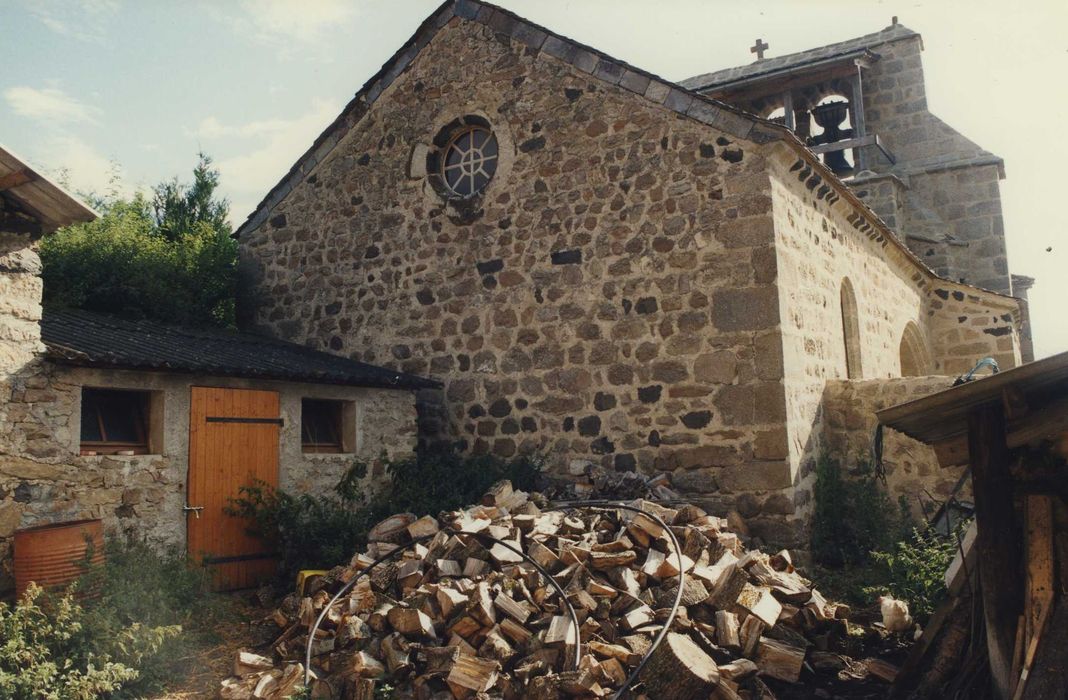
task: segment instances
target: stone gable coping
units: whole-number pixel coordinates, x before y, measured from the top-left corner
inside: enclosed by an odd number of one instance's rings
[[[737,138],[760,144],[780,141],[789,146],[804,163],[804,180],[829,185],[828,200],[832,205],[843,199],[853,206],[857,229],[865,233],[876,230],[881,242],[889,241],[927,277],[952,286],[979,289],[941,278],[905,245],[880,218],[789,129],[722,102],[702,95],[533,23],[511,12],[479,0],[447,0],[422,23],[413,35],[360,90],[339,115],[322,133],[233,235],[237,238],[256,229],[268,219],[271,211],[324,159],[351,128],[355,126],[385,89],[402,73],[439,30],[455,18],[480,23],[574,67],[602,81],[628,90],[681,115],[691,118]],[[1009,298],[996,292],[988,293]]]
[[[542,51],[606,83],[619,86],[685,116],[693,104],[699,103],[705,106],[697,120],[715,127],[735,137],[760,143],[776,139],[775,134],[764,134],[758,139],[751,139],[755,125],[765,128],[777,128],[773,124],[724,103],[698,95],[655,75],[528,21],[504,9],[475,0],[447,0],[422,23],[413,35],[364,85],[342,111],[267,195],[234,234],[236,238],[254,230],[266,221],[272,209],[329,154],[349,129],[357,123],[379,97],[408,66],[439,30],[455,17],[465,21],[477,22],[514,39],[534,50]]]

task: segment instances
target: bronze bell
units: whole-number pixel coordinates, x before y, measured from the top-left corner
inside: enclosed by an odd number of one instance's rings
[[[842,101],[835,101],[820,105],[812,109],[813,116],[817,124],[824,129],[823,133],[812,138],[812,144],[817,145],[835,143],[852,137],[854,130],[840,128],[848,115],[848,102]],[[853,173],[853,167],[846,161],[844,150],[823,153],[824,163],[839,176],[847,175]]]

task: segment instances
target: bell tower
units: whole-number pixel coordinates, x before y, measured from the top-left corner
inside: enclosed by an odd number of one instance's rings
[[[758,58],[750,64],[696,76],[681,83],[686,87],[789,127],[890,226],[911,250],[939,275],[1006,294],[1014,293],[1007,260],[1004,228],[998,183],[1004,176],[1004,161],[965,137],[929,111],[921,55],[924,43],[920,35],[900,24],[895,16],[889,26],[876,33],[781,57],[766,55],[768,44],[761,39],[750,49]]]

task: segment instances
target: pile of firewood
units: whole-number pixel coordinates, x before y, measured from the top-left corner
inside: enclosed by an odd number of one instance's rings
[[[234,676],[223,681],[220,698],[286,698],[304,685],[307,636],[334,593],[356,582],[326,613],[312,640],[310,697],[369,699],[392,687],[392,698],[596,698],[613,696],[648,656],[631,687],[632,696],[652,698],[774,698],[768,684],[794,683],[806,672],[867,669],[867,673],[890,680],[894,670],[881,662],[855,662],[835,652],[831,639],[845,637],[849,608],[827,602],[793,567],[786,551],[772,556],[748,550],[724,520],[691,505],[669,507],[641,500],[629,503],[645,513],[608,505],[552,510],[502,481],[483,497],[482,504],[435,518],[399,513],[372,529],[368,550],[287,600],[272,616],[281,631],[264,655],[243,651],[235,658]],[[392,551],[397,555],[358,577],[358,572]],[[674,610],[673,623],[659,645],[652,646]],[[557,587],[544,578],[538,567],[550,574]],[[675,609],[681,575],[681,602]]]

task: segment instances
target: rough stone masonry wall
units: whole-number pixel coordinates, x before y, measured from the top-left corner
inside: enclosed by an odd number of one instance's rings
[[[739,500],[776,518],[791,509],[785,439],[771,206],[764,158],[752,144],[739,142],[475,24],[453,20],[431,42],[326,159],[276,207],[264,225],[241,239],[242,263],[252,274],[256,325],[282,337],[443,380],[452,430],[476,453],[546,452],[557,469],[580,468],[589,461],[622,470],[671,470],[682,489],[715,495],[721,507]],[[472,112],[489,120],[505,148],[499,171],[480,202],[474,222],[463,223],[427,185],[421,169],[426,146],[444,124]]]
[[[929,376],[861,381],[828,381],[824,394],[824,437],[828,455],[846,467],[870,462],[873,436],[877,421],[875,412],[902,403],[921,398],[952,386],[953,376]],[[894,500],[904,497],[914,518],[922,522],[926,512],[928,517],[938,506],[931,501],[944,501],[949,497],[964,469],[963,465],[943,468],[939,465],[933,448],[892,429],[883,428],[883,462],[889,493]],[[970,500],[970,480],[957,496]]]
[[[0,594],[12,587],[11,537],[16,529],[49,523],[101,517],[108,533],[139,537],[156,546],[185,548],[185,505],[188,458],[190,387],[194,385],[275,390],[279,393],[283,424],[279,457],[279,487],[292,493],[328,494],[355,458],[374,463],[364,483],[367,490],[380,487],[383,477],[379,456],[401,457],[412,453],[416,440],[414,397],[411,392],[244,380],[171,374],[61,367],[39,359],[9,384],[2,405],[7,409],[0,446]],[[155,454],[124,456],[81,456],[79,447],[81,390],[82,386],[153,391],[156,395],[151,421],[156,433],[151,436]],[[346,399],[354,402],[355,444],[350,454],[302,454],[300,443],[300,398]]]
[[[790,458],[796,490],[795,505],[801,518],[810,511],[815,462],[822,450],[822,403],[826,381],[848,377],[841,302],[842,281],[848,279],[856,296],[860,343],[858,347],[862,377],[888,377],[899,375],[898,349],[904,328],[911,320],[923,328],[926,314],[924,297],[908,276],[911,265],[891,262],[888,258],[900,253],[856,230],[845,218],[851,212],[845,201],[830,205],[791,173],[786,162],[777,160],[772,181],[778,255],[779,291],[781,310]]]
[[[41,348],[39,323],[41,312],[42,281],[40,277],[41,265],[34,243],[27,234],[17,234],[0,231],[0,381],[4,381],[5,377],[20,372]]]
[[[791,467],[796,485],[795,504],[802,519],[810,506],[815,462],[823,450],[825,383],[847,377],[841,298],[843,280],[848,279],[856,296],[861,371],[858,378],[887,378],[901,376],[899,349],[907,325],[914,324],[939,370],[949,372],[967,361],[969,369],[984,354],[995,355],[1009,367],[1013,366],[1013,299],[935,280],[922,273],[882,235],[861,233],[850,222],[851,210],[844,201],[829,203],[797,176],[796,161],[783,157],[772,160],[772,196],[775,214],[787,413]]]
[[[1019,330],[1020,326],[1020,309],[1017,301],[1010,297],[1002,297],[971,288],[936,281],[930,295],[927,328],[935,361],[934,371],[947,375],[959,375],[972,369],[978,361],[986,357],[993,357],[1003,370],[1018,366],[1021,362]]]

